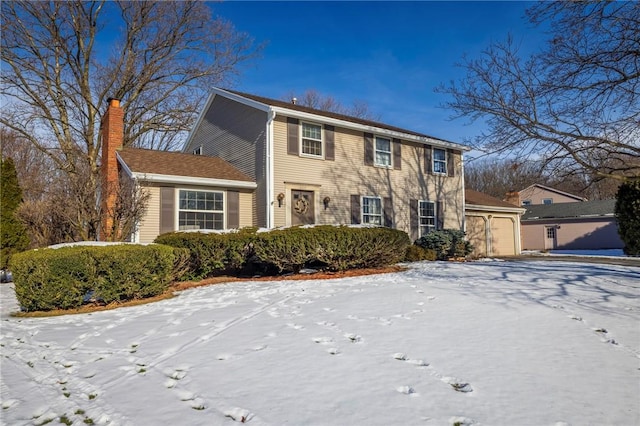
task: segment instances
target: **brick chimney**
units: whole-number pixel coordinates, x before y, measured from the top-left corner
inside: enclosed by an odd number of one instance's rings
[[[124,136],[124,113],[121,107],[119,99],[109,98],[107,110],[103,116],[101,125],[102,139],[101,176],[102,181],[101,192],[101,204],[102,218],[100,236],[100,241],[111,241],[113,238],[113,214],[116,202],[116,196],[119,184],[119,175],[116,151],[122,148]]]
[[[511,190],[505,194],[505,198],[504,201],[505,201],[519,207],[521,206],[520,196],[518,191],[515,191]]]

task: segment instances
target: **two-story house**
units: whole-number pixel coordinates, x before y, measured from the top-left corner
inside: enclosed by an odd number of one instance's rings
[[[147,243],[163,232],[185,229],[224,229],[252,226],[269,228],[310,224],[361,224],[382,225],[404,230],[414,239],[433,229],[464,228],[464,203],[463,152],[469,149],[465,146],[394,126],[233,91],[214,89],[187,140],[181,154],[118,147],[117,142],[104,149],[115,150],[119,167],[149,191],[150,198],[145,219],[140,223],[134,240]]]

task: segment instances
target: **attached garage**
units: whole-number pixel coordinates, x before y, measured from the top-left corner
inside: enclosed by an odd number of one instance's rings
[[[472,255],[480,257],[491,256],[508,256],[519,255],[521,251],[520,228],[520,216],[526,210],[509,203],[479,192],[471,190],[465,190],[465,226],[467,237],[474,247]]]

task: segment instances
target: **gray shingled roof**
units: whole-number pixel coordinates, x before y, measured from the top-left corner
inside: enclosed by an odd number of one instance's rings
[[[454,142],[406,129],[393,126],[383,123],[328,111],[320,110],[284,101],[259,96],[229,89],[223,89],[226,91],[255,101],[264,104],[313,114],[326,117],[347,121],[360,124],[389,130],[432,139],[448,143],[451,143],[463,146],[462,144]]]
[[[524,206],[527,210],[521,218],[522,221],[545,219],[587,218],[590,217],[613,216],[615,208],[615,199],[610,200],[598,200],[581,202],[561,203],[546,205],[536,205]]]

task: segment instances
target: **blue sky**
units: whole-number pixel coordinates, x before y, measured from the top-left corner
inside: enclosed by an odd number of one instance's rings
[[[542,31],[534,28],[524,19],[524,12],[531,2],[396,2],[284,1],[230,1],[211,5],[214,13],[232,22],[238,30],[248,33],[258,42],[267,42],[263,55],[248,67],[242,67],[242,73],[234,88],[257,95],[280,99],[292,92],[299,94],[310,88],[324,95],[331,95],[345,105],[350,105],[356,100],[366,102],[374,113],[378,114],[383,122],[461,143],[475,136],[482,128],[482,124],[468,125],[465,119],[450,121],[451,112],[439,107],[447,98],[443,95],[434,93],[434,87],[463,75],[455,66],[465,54],[475,58],[492,41],[504,40],[510,32],[524,53],[537,50],[545,38]]]

